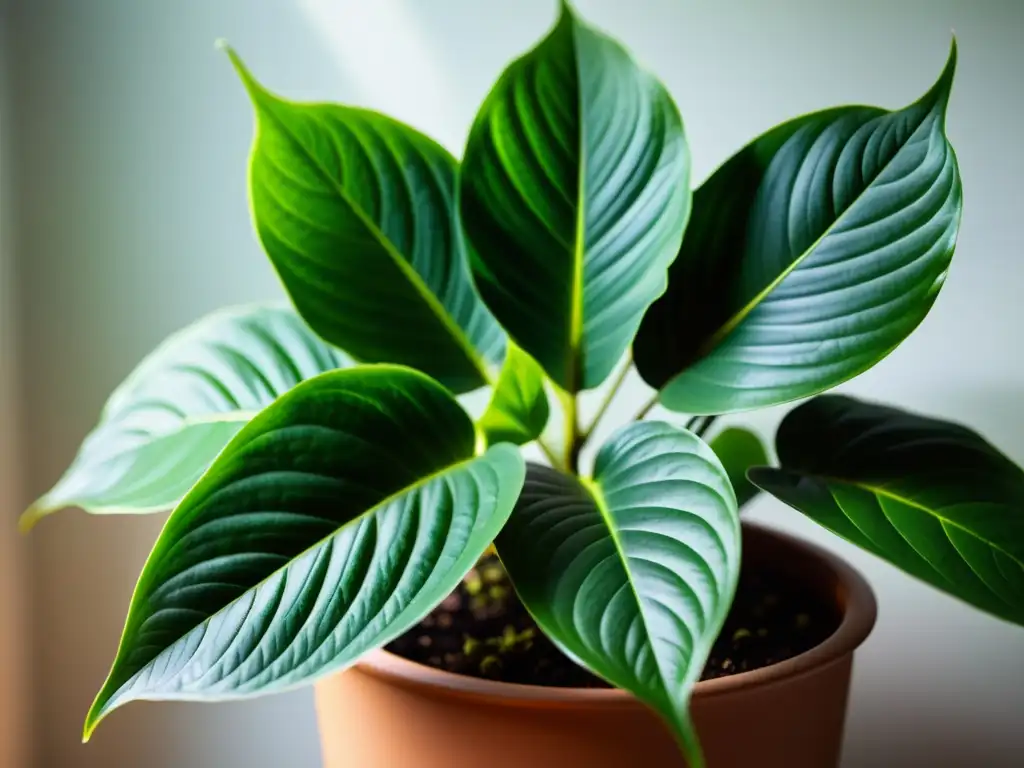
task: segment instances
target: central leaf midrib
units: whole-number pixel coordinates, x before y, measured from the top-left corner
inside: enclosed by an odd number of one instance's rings
[[[198,628],[211,622],[229,609],[246,595],[258,589],[290,568],[295,562],[323,546],[350,526],[357,524],[379,510],[400,498],[421,488],[444,475],[457,470],[483,457],[474,455],[468,458],[443,467],[389,495],[366,510],[341,524],[333,531],[300,552],[289,558],[288,562],[247,588],[239,595],[183,632],[133,673],[104,699],[102,705],[98,707],[94,704],[89,713],[89,720],[101,714],[109,703],[150,667],[159,656],[169,648],[178,643]],[[114,661],[112,672],[122,659],[122,652],[127,636],[126,632]],[[133,596],[129,610],[130,615],[135,606],[138,593]],[[107,687],[108,680],[97,699],[97,703]],[[140,585],[146,575],[145,571],[140,578]],[[137,631],[139,624],[132,631]]]
[[[583,477],[579,477],[580,482],[592,497],[595,507],[603,520],[625,573],[626,579],[637,606],[638,615],[657,670],[662,689],[661,693],[675,717],[675,708],[671,700],[670,688],[658,653],[654,647],[653,637],[648,626],[643,602],[636,588],[626,552],[619,531],[605,499],[602,487],[598,481]]]
[[[698,351],[695,358],[700,359],[707,356],[725,340],[781,283],[785,279],[800,266],[839,225],[867,194],[877,180],[893,163],[900,154],[904,152],[908,143],[918,132],[932,113],[930,108],[897,151],[883,164],[864,187],[817,239],[810,245],[772,281],[708,338]],[[887,118],[894,116],[903,110],[889,110],[879,117]]]
[[[390,240],[381,230],[350,197],[347,192],[320,164],[290,129],[286,122],[276,115],[272,108],[264,108],[264,112],[272,117],[282,129],[289,140],[309,162],[319,175],[379,243],[384,251],[410,282],[434,315],[448,331],[471,365],[480,375],[485,383],[492,384],[491,377],[472,344],[462,329],[452,319],[447,311],[413,267],[398,253]],[[459,233],[452,233],[457,237]]]
[[[585,178],[586,160],[585,127],[583,96],[583,75],[580,65],[577,36],[577,21],[573,18],[571,22],[571,38],[572,53],[577,81],[577,112],[579,127],[577,138],[579,150],[577,176],[577,203],[574,241],[572,273],[569,335],[569,355],[567,376],[568,392],[575,397],[582,384],[583,372],[582,346],[583,342],[583,269],[585,242]]]

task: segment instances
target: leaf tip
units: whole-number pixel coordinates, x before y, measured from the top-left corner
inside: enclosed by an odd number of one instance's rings
[[[260,96],[267,95],[267,91],[254,77],[237,52],[224,38],[219,38],[215,44],[216,49],[225,53],[253,101],[257,102]]]
[[[40,500],[33,504],[23,512],[18,521],[18,530],[23,535],[27,535],[36,525],[41,519],[49,515],[54,510],[47,506]]]
[[[559,0],[559,13],[555,28],[559,28],[566,24],[571,25],[577,25],[581,23],[578,13],[570,0]]]
[[[924,98],[933,102],[936,107],[944,112],[948,103],[958,62],[958,45],[955,31],[951,31],[951,39],[949,51],[945,65],[939,77]]]
[[[102,710],[99,698],[97,698],[88,711],[83,727],[82,742],[84,744],[88,743],[105,714]]]
[[[117,696],[117,686],[113,685],[115,671],[117,667],[117,660],[94,699],[85,717],[82,734],[82,744],[89,742],[100,724],[111,712],[131,700],[123,698]]]
[[[955,71],[958,59],[958,44],[955,30],[951,30],[950,48],[947,58],[947,62],[944,69],[943,74],[940,80],[947,80],[951,83]]]

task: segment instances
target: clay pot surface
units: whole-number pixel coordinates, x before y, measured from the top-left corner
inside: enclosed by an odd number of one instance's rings
[[[447,673],[378,650],[354,667],[317,683],[315,691],[325,768],[683,768],[685,764],[670,734],[657,717],[625,692],[611,689],[574,689],[506,684]],[[839,760],[854,652],[875,625],[876,605],[871,589],[859,574],[835,555],[798,539],[757,525],[744,524],[744,567],[769,570],[796,579],[837,606],[842,617],[839,628],[819,646],[786,661],[757,670],[698,683],[690,704],[709,768],[834,768]]]

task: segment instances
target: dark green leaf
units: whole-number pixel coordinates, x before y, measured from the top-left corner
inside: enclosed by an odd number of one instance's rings
[[[723,165],[695,194],[693,216],[679,256],[671,268],[668,291],[646,314],[634,347],[637,368],[646,382],[661,390],[661,403],[670,409],[697,414],[719,414],[788,402],[824,391],[868,369],[892,351],[925,318],[945,278],[953,253],[961,212],[961,185],[954,152],[945,136],[945,114],[956,62],[955,45],[940,80],[921,100],[894,113],[871,107],[844,107],[804,116],[769,131]]]
[[[746,478],[747,470],[753,467],[767,465],[769,460],[764,444],[756,434],[747,429],[736,427],[729,427],[718,434],[710,441],[710,445],[726,469],[740,508],[749,502],[759,493],[759,489]]]
[[[689,156],[680,116],[668,93],[652,75],[640,69],[620,45],[581,22],[565,4],[560,20],[547,38],[507,69],[485,101],[471,130],[460,179],[462,221],[471,247],[471,264],[480,294],[513,339],[539,363],[558,386],[569,392],[597,387],[610,374],[629,345],[645,310],[665,289],[667,266],[677,254],[689,209]]]
[[[447,391],[421,373],[393,366],[368,366],[324,374],[305,382],[276,401],[240,431],[170,517],[139,579],[115,663],[86,720],[86,738],[110,710],[136,699],[226,699],[285,689],[343,668],[413,626],[456,586],[501,529],[522,487],[524,464],[513,446],[497,446],[476,458],[474,426]]]
[[[522,497],[495,545],[517,591],[543,631],[570,656],[620,688],[630,691],[664,717],[681,741],[692,767],[702,763],[686,707],[691,687],[697,681],[732,601],[740,565],[740,531],[735,497],[725,471],[711,449],[692,433],[664,423],[643,421],[620,430],[598,452],[593,480],[574,477],[540,465],[529,465]]]
[[[946,592],[1009,621],[1024,625],[1024,472],[980,436],[962,426],[840,396],[822,396],[794,410],[783,421],[776,439],[781,469],[761,468],[751,470],[750,480],[830,530]]]
[[[541,435],[549,419],[549,403],[544,387],[543,373],[536,362],[510,341],[507,345],[506,359],[488,407],[479,422],[489,445],[507,441],[519,445],[533,441]]]
[[[220,451],[254,414],[304,379],[351,363],[345,356],[322,342],[288,306],[251,306],[219,311],[172,336],[150,354],[109,398],[96,427],[85,440],[73,463],[58,483],[23,515],[22,526],[26,529],[42,516],[67,506],[79,506],[92,513],[128,513],[164,510],[174,505],[199,478]]]
[[[504,335],[473,289],[454,209],[456,161],[445,149],[415,130],[372,111],[330,104],[298,104],[275,96],[258,84],[233,52],[229,52],[252,98],[258,122],[249,175],[253,215],[259,238],[299,312],[317,333],[363,362],[395,362],[424,371],[458,393],[472,390],[488,381],[487,361],[497,364],[502,358]]]

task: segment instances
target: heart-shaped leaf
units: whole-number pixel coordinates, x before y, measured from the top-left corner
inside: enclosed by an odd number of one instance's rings
[[[737,498],[738,507],[742,508],[759,494],[759,489],[747,479],[746,473],[752,467],[768,464],[767,450],[758,435],[747,429],[738,427],[730,427],[725,429],[711,439],[710,446],[725,468]]]
[[[506,359],[488,407],[478,423],[490,445],[506,441],[520,446],[536,439],[543,433],[549,417],[549,403],[544,387],[543,372],[534,360],[527,355],[510,341],[507,345]]]
[[[546,635],[570,656],[620,688],[630,691],[664,717],[680,740],[692,767],[704,764],[686,707],[691,687],[697,681],[731,604],[739,572],[741,537],[735,498],[726,472],[712,450],[692,433],[664,423],[640,422],[618,431],[598,453],[593,479],[580,479],[540,465],[529,465],[523,494],[495,545],[521,599]]]
[[[665,289],[667,266],[677,254],[689,209],[689,156],[681,119],[667,91],[653,76],[639,68],[620,45],[580,21],[565,3],[557,26],[537,47],[509,66],[483,104],[471,131],[460,176],[460,213],[471,249],[471,265],[480,294],[513,339],[540,364],[558,386],[569,393],[596,387],[610,374],[629,345],[645,310]]]
[[[300,104],[276,97],[256,82],[233,51],[228,51],[256,107],[258,126],[248,173],[253,215],[259,238],[299,312],[317,333],[361,361],[398,363],[424,371],[459,394],[488,382],[487,362],[500,364],[505,336],[474,290],[455,216],[454,197],[457,162],[443,147],[407,126],[372,111],[330,104]]]
[[[794,410],[781,422],[776,441],[781,469],[759,468],[750,471],[750,480],[826,528],[942,590],[1006,620],[1024,625],[1024,472],[983,438],[962,426],[842,396],[822,396]]]
[[[304,382],[273,403],[243,428],[171,515],[139,579],[115,663],[88,716],[84,730],[87,738],[102,717],[118,706],[136,699],[226,699],[284,689],[341,669],[412,627],[451,591],[492,541],[509,515],[523,483],[524,465],[514,446],[496,446],[477,458],[474,426],[449,393],[430,378],[409,369],[382,365],[330,372]]]
[[[647,312],[634,345],[635,363],[644,380],[659,390],[663,406],[692,414],[717,414],[779,404],[822,392],[868,369],[892,351],[921,322],[933,304],[952,258],[961,212],[961,184],[954,152],[945,135],[945,114],[956,62],[955,45],[942,76],[923,98],[906,109],[891,112],[869,107],[837,108],[799,118],[767,132],[723,165],[694,195],[692,218],[682,248],[670,271],[668,292]]]
[[[288,306],[243,306],[219,311],[167,339],[141,363],[107,401],[96,428],[87,437],[69,469],[56,485],[24,514],[21,525],[26,529],[41,517],[66,506],[78,506],[92,513],[129,513],[167,510],[183,497],[228,442],[254,414],[307,377],[352,364],[345,355],[322,342]]]

